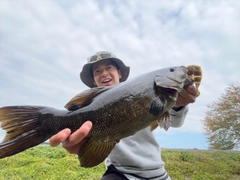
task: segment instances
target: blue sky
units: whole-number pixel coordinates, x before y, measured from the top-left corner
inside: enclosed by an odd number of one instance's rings
[[[106,50],[112,52],[121,59],[131,68],[130,78],[149,71],[170,66],[189,65],[193,64],[202,66],[203,72],[203,78],[200,87],[201,94],[195,103],[190,105],[190,110],[182,128],[170,129],[166,132],[160,128],[154,132],[161,147],[166,148],[190,148],[207,149],[208,145],[203,134],[203,126],[202,121],[207,110],[207,105],[218,99],[225,92],[225,88],[231,83],[239,81],[240,73],[239,69],[240,65],[240,1],[230,0],[213,0],[209,1],[203,0],[195,1],[175,0],[171,1],[163,0],[150,0],[146,1],[128,0],[83,0],[79,1],[75,0],[70,1],[56,0],[40,0],[32,1],[28,0],[16,1],[0,0],[0,7],[0,95],[0,107],[10,105],[43,105],[63,109],[64,105],[74,96],[87,88],[79,79],[79,73],[87,58],[99,50]],[[0,141],[4,136],[4,132],[0,129]]]

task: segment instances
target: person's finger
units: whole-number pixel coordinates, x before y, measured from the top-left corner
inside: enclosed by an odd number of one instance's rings
[[[184,87],[184,88],[186,91],[188,93],[194,96],[196,96],[197,92],[197,88],[195,84],[191,85],[189,85]]]
[[[87,141],[88,141],[88,138],[85,138],[83,139],[77,144],[73,146],[64,147],[64,144],[63,147],[71,154],[78,154],[78,152],[82,145]]]
[[[50,146],[55,147],[59,145],[59,144],[63,142],[68,138],[71,133],[71,130],[69,129],[65,129],[61,131],[50,138],[49,142]]]
[[[192,85],[188,85],[187,87],[186,85],[178,95],[178,98],[174,106],[175,108],[183,106],[187,106],[190,103],[194,103],[196,99],[196,86]]]
[[[62,144],[64,148],[74,146],[82,141],[88,134],[92,127],[92,122],[88,121],[86,122],[77,130],[69,136],[67,140],[62,143]]]

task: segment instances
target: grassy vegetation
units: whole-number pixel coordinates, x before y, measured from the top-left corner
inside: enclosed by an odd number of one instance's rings
[[[0,160],[0,179],[15,180],[26,180],[30,179],[39,180],[64,180],[69,179],[73,180],[77,179],[88,180],[95,180],[100,179],[105,170],[105,167],[103,163],[96,167],[87,169],[79,167],[79,163],[76,155],[70,155],[62,147],[52,148],[48,146],[37,146],[14,156],[3,159]],[[167,166],[165,166],[173,180],[236,180],[240,180],[240,153],[232,152],[217,152],[184,151],[172,150],[163,150],[162,153],[163,158]]]

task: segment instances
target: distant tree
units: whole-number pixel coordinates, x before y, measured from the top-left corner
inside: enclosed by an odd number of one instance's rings
[[[225,93],[219,99],[208,106],[208,110],[206,113],[205,119],[203,120],[205,133],[208,139],[209,145],[209,149],[228,150],[232,150],[240,148],[240,85],[238,82],[230,84],[230,86],[225,89]]]

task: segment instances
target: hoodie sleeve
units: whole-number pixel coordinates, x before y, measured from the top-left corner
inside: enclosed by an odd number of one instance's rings
[[[176,111],[172,109],[168,112],[170,112],[170,127],[176,127],[174,128],[181,127],[183,124],[185,119],[188,112],[188,106],[186,106],[181,109],[182,110]]]

